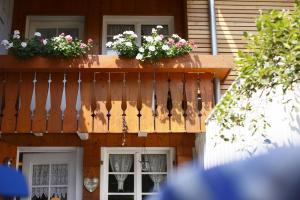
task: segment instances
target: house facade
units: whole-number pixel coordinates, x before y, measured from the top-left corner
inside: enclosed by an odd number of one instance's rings
[[[54,36],[63,32],[84,40],[90,38],[94,39],[94,47],[90,55],[86,58],[70,60],[39,58],[20,60],[8,55],[0,55],[0,88],[1,92],[0,121],[0,161],[12,159],[14,165],[26,175],[31,193],[31,199],[114,200],[141,200],[157,192],[161,183],[167,179],[167,174],[180,165],[203,153],[206,129],[205,121],[216,102],[234,79],[233,58],[238,49],[243,49],[245,43],[242,39],[243,31],[255,31],[254,19],[261,9],[280,8],[292,8],[292,1],[268,1],[249,2],[241,0],[215,1],[193,0],[152,0],[148,1],[124,0],[46,0],[39,2],[32,0],[1,0],[0,5],[0,40],[7,38],[8,33],[18,28],[28,39],[37,31],[48,37]],[[192,54],[178,58],[168,59],[155,63],[141,63],[135,60],[118,58],[111,49],[106,48],[105,43],[115,35],[130,29],[138,34],[138,43],[142,43],[142,37],[150,34],[153,27],[163,25],[163,35],[177,34],[196,42],[197,47]],[[0,53],[6,54],[3,48]]]

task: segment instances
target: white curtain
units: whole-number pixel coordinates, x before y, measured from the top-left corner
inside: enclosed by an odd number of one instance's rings
[[[125,173],[130,171],[133,161],[133,155],[127,154],[112,154],[114,155],[110,155],[110,159],[109,159],[111,167],[114,173],[115,172],[125,172]],[[118,182],[118,191],[123,190],[124,186],[124,182],[126,179],[128,175],[129,174],[116,174],[114,175]]]
[[[152,155],[148,154],[150,155],[143,155],[145,156],[145,160],[149,162],[149,171],[152,172],[166,172],[166,166],[167,168],[166,161],[166,155]],[[160,184],[164,179],[165,175],[163,174],[151,174],[149,175],[154,184],[153,192],[154,191],[158,191],[159,189]]]

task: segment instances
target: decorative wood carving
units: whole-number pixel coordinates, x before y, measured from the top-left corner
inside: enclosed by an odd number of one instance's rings
[[[126,120],[126,114],[127,104],[126,87],[126,75],[124,72],[123,76],[123,80],[122,93],[122,97],[121,108],[123,112],[122,117],[122,131],[123,135],[122,142],[122,146],[125,146],[126,142],[126,134],[128,131],[128,126]]]
[[[183,81],[183,93],[181,107],[182,107],[183,115],[185,122],[185,131],[186,129],[186,125],[187,111],[188,105],[187,101],[186,88],[186,79],[184,74]]]
[[[48,121],[50,116],[51,106],[51,84],[52,80],[51,73],[49,74],[48,85],[48,89],[46,101],[45,105],[46,117],[46,133],[48,133]]]
[[[79,132],[79,121],[80,117],[81,105],[81,84],[82,80],[81,79],[81,72],[79,72],[78,77],[78,88],[76,100],[76,112],[77,128],[77,132]]]
[[[142,114],[141,116],[142,105],[142,101],[141,86],[141,75],[142,74],[138,73],[138,88],[137,101],[137,105],[138,115],[137,113],[138,121],[138,128],[140,132],[141,126],[141,118]]]
[[[14,132],[17,133],[18,119],[19,114],[21,107],[21,97],[20,93],[22,81],[22,74],[20,71],[19,76],[19,80],[17,88],[17,95],[15,105],[15,125]]]
[[[198,115],[200,122],[200,131],[202,127],[201,126],[201,121],[202,113],[203,105],[201,91],[201,85],[200,76],[198,73],[197,86],[197,107]]]
[[[62,82],[63,82],[63,86],[62,95],[60,107],[61,113],[61,133],[63,133],[64,127],[63,128],[65,114],[66,108],[66,88],[67,78],[67,74],[64,74],[64,78]]]
[[[95,91],[96,93],[96,73],[95,71],[93,78],[93,80],[91,90],[91,109],[92,125],[92,130],[94,133],[94,120],[96,116],[96,113],[97,105]]]
[[[156,73],[154,72],[153,76],[152,97],[152,101],[151,106],[154,123],[153,126],[154,124],[154,130],[156,130],[156,118],[158,114],[157,113],[157,109],[158,105],[157,100],[156,85]]]
[[[169,121],[169,131],[171,131],[171,119],[172,115],[173,103],[171,92],[170,83],[171,85],[171,80],[169,74],[168,77],[168,87],[167,102],[167,106]]]
[[[33,90],[32,94],[30,107],[31,119],[30,132],[33,133],[32,129],[33,121],[35,115],[36,105],[36,90],[37,78],[37,74],[35,71],[34,75],[33,84]]]
[[[112,107],[111,96],[111,73],[108,73],[108,86],[107,91],[106,106],[107,112],[108,128],[108,132],[110,129],[110,123],[111,111]]]

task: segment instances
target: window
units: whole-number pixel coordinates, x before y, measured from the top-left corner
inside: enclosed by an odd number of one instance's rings
[[[152,195],[155,195],[159,190],[161,184],[166,181],[167,175],[171,170],[173,159],[173,149],[169,148],[103,148],[101,156],[102,156],[103,164],[101,167],[101,184],[100,188],[102,188],[101,197],[102,199],[113,200],[143,200]]]
[[[75,38],[82,39],[83,39],[84,23],[84,17],[78,16],[28,16],[27,18],[26,31],[26,37],[29,38],[33,36],[35,32],[39,32],[46,38],[57,36],[62,33],[68,34]]]
[[[102,54],[115,54],[115,52],[110,49],[106,48],[105,44],[109,41],[112,41],[114,35],[120,34],[127,30],[134,31],[138,36],[137,42],[140,46],[144,36],[150,35],[153,27],[154,29],[157,25],[161,25],[164,27],[161,31],[161,34],[165,35],[169,35],[173,33],[174,19],[170,16],[103,16],[103,23]]]

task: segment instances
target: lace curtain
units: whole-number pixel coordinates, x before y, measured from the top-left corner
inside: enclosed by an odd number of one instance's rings
[[[144,155],[146,160],[149,162],[149,171],[152,172],[166,172],[167,165],[166,164],[166,155]],[[163,174],[151,174],[149,175],[154,184],[153,192],[154,191],[158,191],[159,189],[160,184],[164,179],[165,175]]]
[[[115,172],[129,172],[133,163],[133,155],[127,154],[113,154],[115,155],[110,155],[110,160],[109,158],[110,165],[114,173]],[[118,182],[118,190],[124,190],[124,182],[126,179],[128,175],[129,174],[116,174],[114,175]]]

